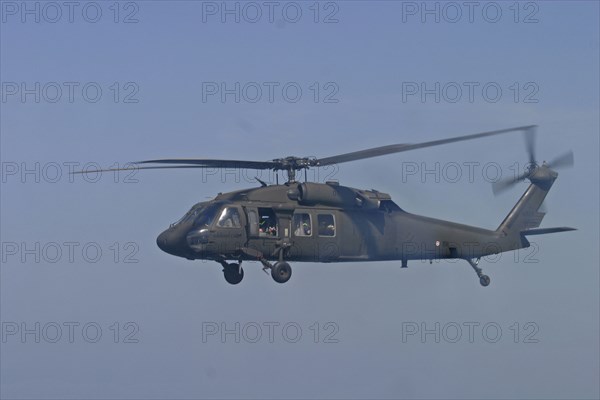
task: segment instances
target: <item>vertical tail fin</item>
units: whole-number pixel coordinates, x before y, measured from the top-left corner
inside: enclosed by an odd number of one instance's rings
[[[554,182],[558,174],[546,166],[537,167],[535,172],[529,177],[531,183],[525,192],[496,230],[504,235],[509,235],[518,234],[525,230],[539,227],[543,218],[546,213],[538,211],[541,205]]]

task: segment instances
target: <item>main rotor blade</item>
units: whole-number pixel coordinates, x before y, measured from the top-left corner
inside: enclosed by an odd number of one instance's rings
[[[140,170],[161,169],[184,169],[207,168],[206,166],[192,165],[185,165],[149,166],[140,166],[136,163],[131,163],[129,167],[118,168],[100,169],[76,171],[72,172],[73,175],[78,174],[89,174],[103,172],[128,171]]]
[[[312,165],[321,166],[335,164],[363,159],[381,156],[389,154],[429,147],[464,141],[506,133],[516,131],[523,131],[535,127],[535,125],[524,126],[506,129],[486,132],[456,137],[414,144],[396,144],[362,150],[324,158],[315,160]]]
[[[551,168],[569,167],[574,165],[574,156],[572,151],[570,151],[556,158],[547,164]]]
[[[530,128],[525,131],[526,149],[529,156],[529,161],[530,165],[534,165],[536,163],[535,152],[536,127],[535,126]]]
[[[280,163],[271,161],[257,161],[235,160],[207,159],[158,159],[156,160],[146,160],[137,162],[133,164],[188,164],[200,167],[229,168],[265,169],[271,169],[280,167]]]

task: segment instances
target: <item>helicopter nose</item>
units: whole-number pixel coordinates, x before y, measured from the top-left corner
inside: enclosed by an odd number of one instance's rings
[[[157,240],[156,238],[157,245],[162,251],[169,252],[167,251],[168,245],[168,236],[166,231],[165,231],[158,235]]]
[[[168,229],[163,232],[159,234],[156,240],[158,247],[163,251],[170,254],[175,254],[176,241],[173,234],[172,229]]]

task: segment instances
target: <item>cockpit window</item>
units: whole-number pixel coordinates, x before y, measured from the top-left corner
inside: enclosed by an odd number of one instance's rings
[[[187,212],[185,215],[175,222],[170,225],[171,227],[179,224],[184,220],[187,215]]]
[[[205,207],[196,205],[196,206],[192,207],[186,214],[177,221],[174,223],[170,226],[174,226],[179,224],[185,221],[189,221],[196,217]]]
[[[235,207],[224,207],[221,212],[217,224],[218,227],[225,228],[239,228],[241,227],[239,210]]]
[[[193,227],[209,227],[214,220],[216,214],[222,206],[222,203],[198,203],[191,208],[183,217],[176,222],[170,225],[173,226],[183,223],[193,221]]]
[[[194,227],[210,227],[215,217],[220,206],[219,204],[214,204],[207,207],[202,208],[199,213],[195,213],[197,216],[194,222]]]

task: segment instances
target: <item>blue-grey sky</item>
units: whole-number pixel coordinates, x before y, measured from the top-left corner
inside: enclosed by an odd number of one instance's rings
[[[16,2],[0,1],[1,160],[2,164],[0,310],[1,314],[0,397],[8,398],[599,398],[599,351],[599,6],[597,2],[393,2],[389,1],[271,2],[134,1],[130,2]],[[493,284],[483,289],[466,262],[414,262],[401,271],[399,262],[337,264],[295,263],[293,279],[281,286],[261,271],[259,263],[245,263],[245,280],[236,287],[227,284],[217,263],[185,260],[165,254],[155,245],[156,236],[195,203],[227,191],[256,186],[254,171],[142,171],[132,176],[103,174],[95,183],[67,173],[84,165],[107,167],[155,157],[193,157],[265,160],[291,155],[320,157],[393,143],[410,143],[528,124],[539,124],[536,153],[541,162],[573,149],[576,167],[562,170],[545,203],[548,212],[541,227],[574,226],[578,231],[535,237],[533,248],[480,262]],[[406,211],[494,229],[526,188],[524,183],[495,198],[489,181],[523,168],[527,158],[522,135],[515,134],[361,161],[312,174],[319,182],[331,177],[344,185],[387,192]]]

